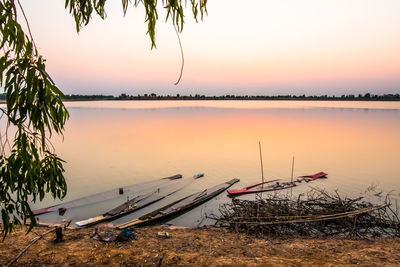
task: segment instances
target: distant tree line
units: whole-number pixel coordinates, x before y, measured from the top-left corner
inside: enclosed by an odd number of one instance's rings
[[[124,93],[112,99],[117,100],[343,100],[352,101],[350,100],[359,101],[400,101],[400,94],[385,94],[379,95],[367,93],[363,95],[361,94],[355,95],[351,94],[347,95],[335,96],[321,95],[317,96],[296,95],[278,95],[272,96],[258,95],[254,96],[250,95],[233,95],[211,96],[202,95],[198,94],[192,95],[179,95],[181,94],[173,95],[158,95],[154,93],[149,94],[137,95],[129,95]]]
[[[85,95],[73,94],[71,95],[65,95],[64,101],[65,100],[80,100],[84,101],[85,100],[115,100],[115,97],[112,95]]]
[[[341,100],[352,101],[350,100],[359,101],[400,101],[400,94],[384,94],[380,95],[367,93],[362,95],[362,94],[355,95],[351,94],[338,96],[318,95],[311,96],[301,95],[278,95],[270,96],[258,95],[254,96],[250,95],[233,95],[213,96],[209,96],[197,94],[193,95],[158,95],[154,93],[139,95],[130,95],[123,93],[116,97],[112,95],[81,95],[77,94],[65,95],[64,100],[73,100],[77,101],[92,100]],[[5,100],[5,93],[0,94],[0,99]]]

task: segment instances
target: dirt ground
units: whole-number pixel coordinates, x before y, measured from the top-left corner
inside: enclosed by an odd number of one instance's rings
[[[64,231],[64,241],[60,243],[54,243],[55,233],[50,233],[35,243],[15,262],[13,266],[46,266],[51,265],[96,266],[101,265],[122,266],[126,265],[141,266],[156,266],[159,262],[163,266],[224,266],[228,265],[241,266],[249,265],[270,266],[325,266],[348,265],[375,266],[400,266],[400,238],[386,238],[371,240],[354,240],[333,238],[323,239],[294,238],[286,239],[257,238],[248,235],[229,232],[224,229],[215,228],[203,229],[188,229],[164,226],[154,226],[134,229],[138,239],[125,242],[117,242],[107,243],[93,239],[94,228]],[[39,226],[26,236],[25,229],[18,229],[16,233],[10,234],[0,245],[0,266],[4,266],[8,263],[35,238],[50,229]],[[120,231],[107,229],[107,225],[98,227],[98,232],[111,231]],[[168,232],[169,237],[159,237],[160,232]]]

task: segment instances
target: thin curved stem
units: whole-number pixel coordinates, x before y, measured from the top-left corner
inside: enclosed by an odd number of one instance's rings
[[[36,46],[36,45],[32,35],[29,23],[24,11],[24,10],[19,0],[17,0],[19,6],[21,10],[25,20],[29,34],[33,44],[34,44],[35,48]]]
[[[184,65],[184,54],[180,38],[179,33],[177,29],[175,24],[173,24],[174,28],[178,38],[181,54],[182,61],[181,66],[180,74],[178,79],[177,82],[174,83],[174,85],[178,85],[182,77]]]

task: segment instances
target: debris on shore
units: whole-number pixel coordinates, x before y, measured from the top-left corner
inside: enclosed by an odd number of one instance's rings
[[[233,199],[231,203],[225,204],[220,207],[221,216],[208,216],[216,221],[216,225],[229,228],[234,231],[263,236],[272,236],[279,237],[296,236],[319,237],[335,236],[351,238],[390,236],[400,237],[400,222],[397,211],[393,210],[388,196],[381,204],[375,205],[369,202],[365,201],[363,197],[353,198],[343,197],[336,191],[331,194],[321,189],[312,188],[307,194],[302,194],[295,198],[288,194],[270,194],[255,200],[247,200]]]
[[[242,233],[235,233],[222,228],[205,228],[191,229],[166,226],[153,226],[135,229],[136,238],[126,242],[105,242],[92,239],[93,228],[75,229],[65,229],[64,234],[64,242],[54,243],[54,234],[43,235],[50,229],[46,227],[36,227],[26,235],[27,228],[17,228],[15,232],[9,234],[0,244],[0,266],[5,266],[30,243],[39,236],[43,237],[32,245],[23,254],[12,266],[57,266],[61,265],[84,266],[99,266],[103,265],[122,266],[157,266],[162,256],[162,266],[273,266],[302,266],[355,265],[396,266],[400,266],[400,238],[393,237],[370,239],[322,238],[295,237],[284,239],[272,237],[268,238],[260,238]],[[157,232],[169,232],[170,238],[160,238]],[[108,230],[107,226],[99,225],[99,234]],[[116,235],[121,231],[113,230]]]

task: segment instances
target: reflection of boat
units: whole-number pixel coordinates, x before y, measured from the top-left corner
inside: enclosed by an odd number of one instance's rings
[[[161,208],[140,217],[132,220],[128,222],[117,225],[117,228],[121,229],[129,227],[136,227],[153,224],[181,214],[203,203],[221,193],[231,186],[235,183],[239,181],[239,179],[233,179],[229,181],[216,186],[209,189],[204,190],[191,195],[169,204]]]
[[[204,173],[198,173],[194,175],[193,178],[198,179],[196,178],[200,178],[204,176]]]
[[[76,222],[75,224],[80,227],[86,227],[90,226],[106,221],[110,221],[121,217],[157,202],[172,194],[180,189],[173,189],[173,191],[169,190],[162,190],[158,189],[154,191],[144,195],[140,195],[130,200],[129,199],[124,203],[114,208],[99,216],[94,217],[84,220]]]
[[[178,174],[171,176],[167,177],[140,184],[131,185],[126,187],[123,187],[107,191],[81,198],[56,205],[40,209],[34,210],[33,213],[34,215],[38,215],[56,211],[59,210],[59,212],[65,211],[65,210],[70,208],[83,206],[103,201],[117,198],[126,193],[132,193],[132,191],[138,187],[143,187],[147,188],[152,187],[156,188],[161,185],[168,181],[182,178],[182,175]]]
[[[268,181],[250,186],[240,189],[235,189],[227,190],[228,194],[233,195],[237,195],[253,193],[257,193],[271,191],[280,190],[290,188],[298,185],[304,182],[309,183],[307,182],[313,181],[320,178],[326,178],[327,173],[320,172],[312,175],[307,175],[298,177],[292,180],[293,179],[277,179]]]

